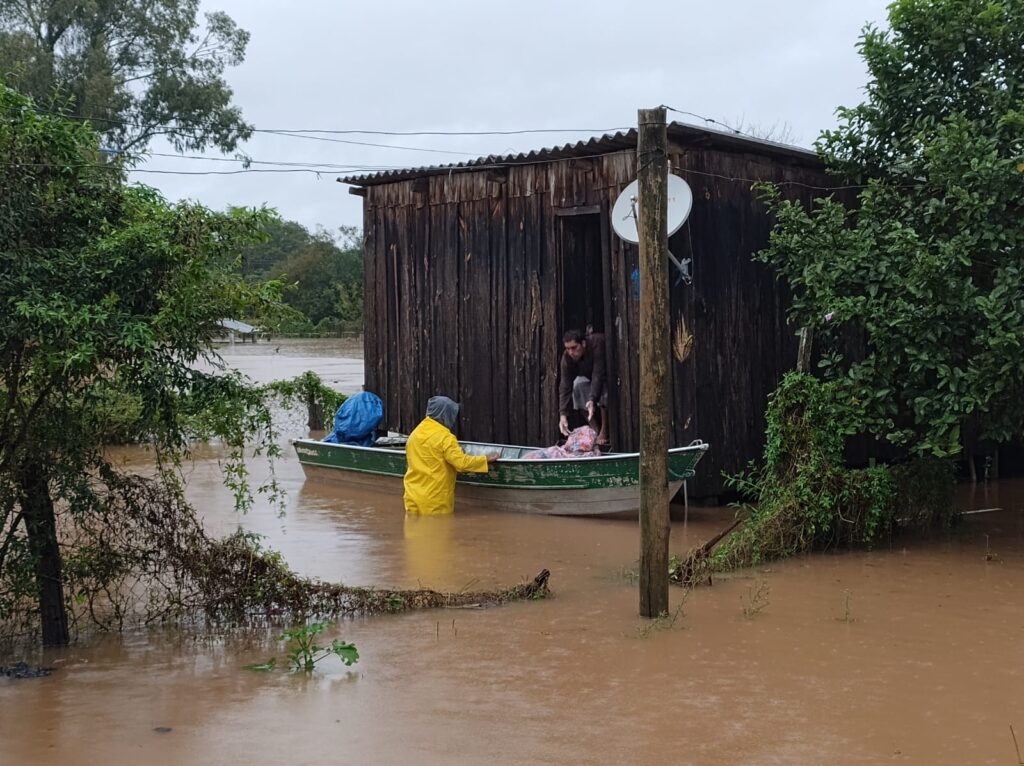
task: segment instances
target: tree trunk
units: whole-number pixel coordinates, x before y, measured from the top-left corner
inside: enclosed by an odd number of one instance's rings
[[[63,596],[62,563],[58,542],[54,507],[49,492],[48,478],[44,467],[39,463],[30,459],[23,464],[21,472],[22,506],[29,545],[35,564],[35,573],[38,592],[43,646],[63,646],[69,643],[68,620]]]
[[[307,425],[310,430],[315,431],[324,430],[325,426],[325,414],[323,408],[313,392],[307,393]]]

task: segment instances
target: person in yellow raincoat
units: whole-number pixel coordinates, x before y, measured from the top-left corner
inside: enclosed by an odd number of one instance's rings
[[[404,477],[404,505],[408,513],[427,515],[452,514],[454,509],[456,474],[460,472],[471,473],[485,473],[497,458],[497,454],[470,456],[464,453],[452,431],[458,415],[460,405],[447,397],[435,396],[428,401],[425,418],[411,433],[406,445],[408,469]]]

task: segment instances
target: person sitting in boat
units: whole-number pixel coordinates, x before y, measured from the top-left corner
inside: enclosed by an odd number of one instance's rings
[[[411,433],[406,444],[407,471],[404,477],[404,505],[408,513],[427,515],[453,514],[454,508],[456,473],[487,473],[489,465],[499,458],[497,453],[471,456],[464,453],[452,431],[456,423],[460,405],[446,396],[434,396],[428,401],[425,418]]]
[[[570,409],[586,412],[588,425],[598,420],[597,448],[606,452],[609,445],[607,429],[607,394],[606,339],[603,333],[592,333],[585,336],[578,330],[568,330],[563,337],[563,352],[560,364],[559,395],[559,432],[568,437],[571,431],[568,418]]]

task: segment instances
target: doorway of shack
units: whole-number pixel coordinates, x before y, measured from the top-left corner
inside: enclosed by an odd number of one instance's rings
[[[618,389],[614,373],[616,358],[615,338],[611,331],[611,287],[608,260],[608,249],[606,217],[598,206],[558,210],[558,270],[560,335],[571,328],[585,333],[596,332],[606,334],[607,363],[609,368],[608,388],[609,406],[609,435],[615,433]],[[570,426],[582,425],[583,419],[570,418]]]

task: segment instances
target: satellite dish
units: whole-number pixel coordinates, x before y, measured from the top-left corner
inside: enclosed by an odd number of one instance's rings
[[[636,180],[625,187],[614,203],[611,214],[613,230],[624,240],[634,244],[639,244],[639,236],[637,226],[638,204],[639,195],[638,182]],[[668,196],[667,209],[667,227],[669,236],[676,232],[686,220],[691,210],[693,197],[689,185],[679,176],[669,174],[667,178]]]

